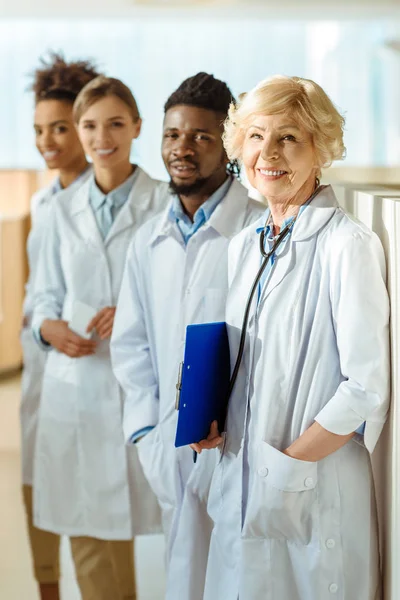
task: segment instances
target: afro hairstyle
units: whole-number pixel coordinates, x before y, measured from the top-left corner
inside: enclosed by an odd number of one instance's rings
[[[41,66],[32,73],[33,81],[30,88],[34,93],[36,105],[40,100],[48,100],[52,99],[69,101],[73,103],[78,94],[87,83],[99,75],[96,66],[88,60],[83,60],[67,62],[62,55],[54,52],[50,52],[48,59],[42,58],[40,59]]]
[[[214,111],[227,116],[228,110],[230,105],[234,100],[232,93],[226,83],[205,72],[199,72],[199,73],[184,80],[180,86],[173,92],[164,105],[164,112],[166,112],[171,108],[178,105],[187,105]]]

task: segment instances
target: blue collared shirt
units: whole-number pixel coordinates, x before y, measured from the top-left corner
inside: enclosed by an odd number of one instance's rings
[[[104,204],[106,200],[111,201],[112,205],[112,220],[114,221],[118,213],[127,200],[137,177],[139,172],[137,167],[134,172],[119,186],[107,194],[104,194],[97,185],[95,179],[93,178],[89,191],[89,201],[94,213],[100,233],[103,235],[102,226],[102,212]]]
[[[198,231],[200,227],[208,221],[215,209],[228,192],[233,180],[232,177],[228,177],[224,183],[200,206],[194,215],[193,222],[185,212],[178,196],[176,194],[173,198],[169,215],[170,220],[176,223],[182,235],[185,245],[186,245],[191,237]]]
[[[265,248],[266,251],[271,250],[273,244],[278,236],[273,236],[273,224],[271,223],[266,226],[258,227],[255,232],[259,235],[265,228],[265,241],[269,249]],[[271,257],[266,268],[261,277],[258,290],[258,301],[260,300],[261,294],[266,281],[267,281],[271,272],[276,259],[276,254],[274,253]],[[289,217],[282,222],[281,231],[294,220],[294,217]],[[292,228],[278,250],[278,256],[285,246],[291,234],[292,230]],[[365,422],[356,430],[356,434],[363,435],[365,430]],[[303,212],[307,205],[306,203],[299,209],[298,217]],[[265,213],[265,222],[269,218],[270,212],[268,208]]]

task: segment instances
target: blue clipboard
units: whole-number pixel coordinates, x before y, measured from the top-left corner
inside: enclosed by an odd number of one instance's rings
[[[219,432],[224,430],[225,419],[229,392],[230,370],[230,359],[229,344],[226,323],[222,322],[196,324],[187,326],[184,359],[180,371],[177,386],[177,400],[176,407],[179,411],[175,443],[176,447],[198,442],[208,436],[211,424],[214,420],[218,420]]]

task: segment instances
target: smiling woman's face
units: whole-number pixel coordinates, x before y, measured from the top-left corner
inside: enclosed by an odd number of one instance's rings
[[[90,106],[82,115],[78,124],[79,137],[86,154],[92,159],[95,168],[112,169],[129,162],[132,140],[139,136],[141,122],[139,118],[135,123],[130,108],[121,99],[114,95],[110,95],[100,99]]]
[[[34,125],[37,149],[43,157],[49,169],[59,169],[61,170],[70,168],[76,163],[84,159],[84,153],[74,125],[72,113],[72,103],[55,99],[39,101],[35,109]]]
[[[285,114],[276,115],[256,115],[249,124],[245,136],[242,152],[242,159],[249,182],[266,198],[277,203],[289,203],[294,200],[298,201],[304,192],[304,201],[308,198],[310,186],[312,190],[315,182],[318,166],[311,134]]]

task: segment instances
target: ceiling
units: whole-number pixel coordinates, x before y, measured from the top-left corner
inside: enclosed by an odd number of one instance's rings
[[[222,18],[232,17],[242,18],[246,16],[272,19],[305,19],[309,20],[351,18],[364,19],[380,17],[385,18],[400,18],[400,0],[324,0],[282,0],[278,2],[270,0],[84,0],[18,0],[0,0],[0,18],[60,17],[115,18],[129,16],[133,18],[211,18]]]

